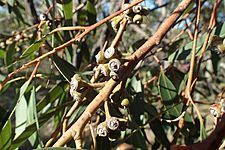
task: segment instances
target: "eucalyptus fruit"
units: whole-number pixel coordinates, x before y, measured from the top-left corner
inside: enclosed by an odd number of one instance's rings
[[[215,104],[211,105],[210,109],[209,107],[210,112],[213,116],[217,118],[221,117],[221,108],[220,104]]]

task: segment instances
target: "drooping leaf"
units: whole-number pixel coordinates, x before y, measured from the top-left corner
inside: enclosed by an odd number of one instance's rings
[[[68,20],[72,21],[73,15],[73,11],[72,13],[73,9],[73,0],[69,0],[65,3],[64,1],[63,6],[63,8],[65,19]]]
[[[136,76],[135,78],[134,76],[129,83],[128,85],[128,89],[127,89],[129,93],[130,93],[133,98],[133,102],[130,105],[130,110],[132,115],[134,119],[137,124],[142,125],[143,123],[143,121],[140,116],[144,115],[144,97],[143,86],[141,82],[141,80],[137,80]]]
[[[73,113],[68,122],[68,124],[72,123],[73,121],[78,119],[81,114],[83,113],[87,106],[87,103],[83,103],[78,109],[77,107],[77,110]]]
[[[15,48],[16,44],[14,41],[13,43],[8,46],[7,45],[5,57],[5,62],[6,66],[10,66],[13,62],[15,58],[14,59],[15,55],[15,51],[16,52]],[[11,67],[9,67],[9,71],[12,71],[13,68]]]
[[[96,1],[93,0],[87,0],[87,5],[86,3],[87,10],[87,14],[89,25],[91,25],[95,23],[96,23],[96,11],[94,2]]]
[[[204,123],[200,122],[200,137],[201,141],[205,140],[207,137],[206,129],[205,128]]]
[[[89,48],[86,41],[82,42],[80,42],[79,45],[79,50],[76,51],[76,67],[79,68],[80,68],[81,65],[85,63],[89,63],[90,61],[90,55]]]
[[[177,96],[177,91],[174,85],[173,84],[167,77],[162,70],[159,77],[159,88],[161,97],[164,103],[172,104],[173,103]]]
[[[86,16],[87,12],[84,10],[82,10],[78,12],[77,17],[77,25],[82,25],[80,26],[85,25],[86,25]]]
[[[190,12],[193,8],[195,4],[195,2],[191,2],[191,4],[189,4],[189,5],[185,10],[183,13],[183,15],[184,15]]]
[[[16,139],[13,140],[11,145],[10,148],[10,149],[14,149],[13,150],[17,148],[23,144],[33,133],[37,131],[37,127],[36,122],[34,122],[32,123],[26,127],[26,128],[23,133],[19,135]],[[65,106],[61,106],[61,107],[53,109],[49,112],[44,114],[43,115],[39,117],[39,125],[40,127],[44,125],[44,123],[46,123],[51,117],[55,115],[59,112],[60,112],[60,110],[65,108]]]
[[[7,115],[7,111],[2,107],[0,105],[0,115],[1,113],[0,118],[0,130],[5,123],[6,119],[5,119]]]
[[[28,125],[34,123],[32,122],[36,122],[37,131],[39,128],[39,123],[37,114],[36,105],[36,100],[35,89],[33,86],[33,89],[32,89],[30,97],[28,106],[27,111],[27,123]],[[33,148],[40,148],[44,145],[43,144],[40,139],[40,136],[38,135],[38,131],[34,132],[28,139],[30,143]]]
[[[129,48],[129,52],[132,53],[135,51],[148,40],[144,39],[141,39],[133,43],[131,47]]]
[[[41,111],[43,108],[49,104],[53,103],[56,100],[61,96],[63,92],[65,92],[68,86],[68,83],[64,81],[63,81],[59,83],[50,90],[47,94],[37,105],[37,112]]]
[[[22,9],[21,9],[15,5],[13,7],[9,6],[8,6],[11,10],[16,16],[16,20],[18,21],[18,24],[22,23],[20,22],[25,23],[25,21],[21,12]]]
[[[131,136],[127,139],[127,142],[131,144],[136,148],[143,150],[147,150],[147,146],[146,141],[141,131],[139,130],[135,131],[134,131]]]
[[[52,58],[55,65],[58,70],[67,81],[70,82],[71,79],[76,72],[77,70],[74,66],[65,60],[56,55],[54,55],[53,58]]]
[[[0,49],[0,58],[4,59],[6,55],[6,52],[4,50]]]
[[[145,104],[144,107],[146,112],[148,112],[149,118],[151,120],[149,124],[155,136],[157,141],[161,144],[168,149],[169,149],[170,145],[170,143],[164,131],[162,124],[158,118],[154,118],[159,115],[158,114],[156,108],[154,106],[147,104]]]
[[[0,149],[3,150],[8,150],[8,148],[9,148],[11,144],[11,139],[12,141],[11,136],[11,123],[10,118],[5,124],[1,130],[0,133]]]
[[[27,121],[27,104],[26,100],[24,96],[22,96],[18,103],[17,103],[15,111],[15,137],[16,138],[25,130]]]
[[[178,117],[181,114],[182,110],[182,104],[178,104],[179,100],[178,93],[174,85],[173,84],[164,73],[162,70],[159,77],[159,89],[161,98],[163,103],[168,110],[167,113],[170,113],[168,114],[174,117]]]
[[[35,42],[23,52],[19,59],[21,60],[26,58],[31,55],[35,52],[38,51],[41,46],[45,41],[47,37],[48,36],[44,36],[43,38]]]
[[[18,101],[19,102],[22,97],[23,95],[24,97],[24,94],[26,91],[30,83],[30,80],[27,80],[21,87],[20,89]]]

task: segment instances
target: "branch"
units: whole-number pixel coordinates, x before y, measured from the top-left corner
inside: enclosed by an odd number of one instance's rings
[[[153,36],[148,39],[131,57],[130,62],[124,64],[124,65],[120,70],[118,76],[120,77],[116,81],[112,79],[109,80],[101,91],[93,100],[87,107],[83,114],[80,117],[75,123],[75,124],[66,131],[58,140],[53,146],[56,147],[63,146],[73,138],[78,140],[80,139],[77,139],[88,122],[97,109],[103,104],[103,102],[107,100],[112,91],[116,86],[119,82],[126,78],[129,74],[134,68],[139,61],[145,57],[147,53],[151,51],[153,47],[159,44],[162,39],[165,35],[170,29],[176,21],[182,14],[183,12],[191,2],[191,0],[183,0],[178,6],[175,10],[162,24]]]

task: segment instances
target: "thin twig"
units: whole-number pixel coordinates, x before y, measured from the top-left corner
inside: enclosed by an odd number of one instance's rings
[[[115,47],[118,43],[122,37],[123,34],[126,27],[127,23],[128,22],[126,18],[125,17],[122,21],[122,22],[118,31],[114,39],[111,44],[111,47]]]
[[[199,58],[197,69],[196,73],[196,77],[194,78],[198,78],[199,73],[201,64],[203,60],[204,55],[208,44],[208,42],[210,38],[211,32],[214,26],[215,26],[216,20],[216,11],[218,7],[218,0],[215,0],[214,3],[213,11],[212,12],[209,25],[208,27],[208,31],[206,35],[206,38],[205,39],[202,47],[202,51]]]
[[[200,112],[198,108],[193,101],[192,96],[191,98],[191,93],[192,89],[191,88],[193,76],[194,70],[195,60],[196,50],[198,35],[198,29],[200,20],[200,16],[201,2],[202,1],[198,0],[197,3],[197,16],[195,25],[194,40],[193,39],[192,54],[191,58],[190,69],[188,79],[188,80],[185,93],[185,98],[189,99],[188,100],[187,104],[186,105],[188,106],[190,102],[192,104],[198,116],[200,122],[203,126],[203,120]]]

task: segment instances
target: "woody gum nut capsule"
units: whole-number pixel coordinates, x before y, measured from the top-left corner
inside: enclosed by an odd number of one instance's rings
[[[114,30],[117,31],[119,27],[121,21],[123,17],[121,16],[118,16],[114,17],[111,21],[111,25]]]
[[[126,107],[129,105],[129,100],[126,98],[122,100],[121,105],[121,106]]]
[[[211,114],[215,117],[217,118],[221,116],[221,106],[218,104],[213,104],[209,109]]]
[[[47,15],[45,14],[40,14],[39,18],[42,22],[43,21],[47,20]]]
[[[77,90],[79,85],[79,81],[81,80],[80,76],[77,74],[75,74],[71,79],[70,85],[70,89]]]
[[[106,49],[104,53],[104,57],[107,59],[108,59],[114,56],[115,55],[115,51],[114,47],[110,47]]]
[[[114,72],[118,72],[118,71],[120,68],[121,62],[117,59],[113,59],[109,61],[108,66],[110,70],[110,71]]]
[[[113,80],[117,80],[119,78],[117,73],[112,71],[110,72],[110,76]]]
[[[107,64],[101,64],[99,65],[100,71],[100,73],[104,75],[105,76],[109,76],[110,71]]]
[[[133,18],[133,23],[137,24],[141,24],[143,22],[143,18],[140,14],[136,14]]]
[[[142,11],[143,7],[140,5],[136,5],[138,6],[133,6],[132,9],[134,13],[140,13]]]
[[[95,54],[96,62],[97,64],[104,63],[106,61],[104,55],[104,53],[101,49],[97,54],[96,56]]]
[[[118,129],[119,125],[119,121],[118,118],[114,117],[112,117],[107,121],[107,125],[109,129],[114,130]]]
[[[108,133],[105,123],[103,122],[104,123],[100,123],[97,127],[97,134],[102,137],[106,137]]]

